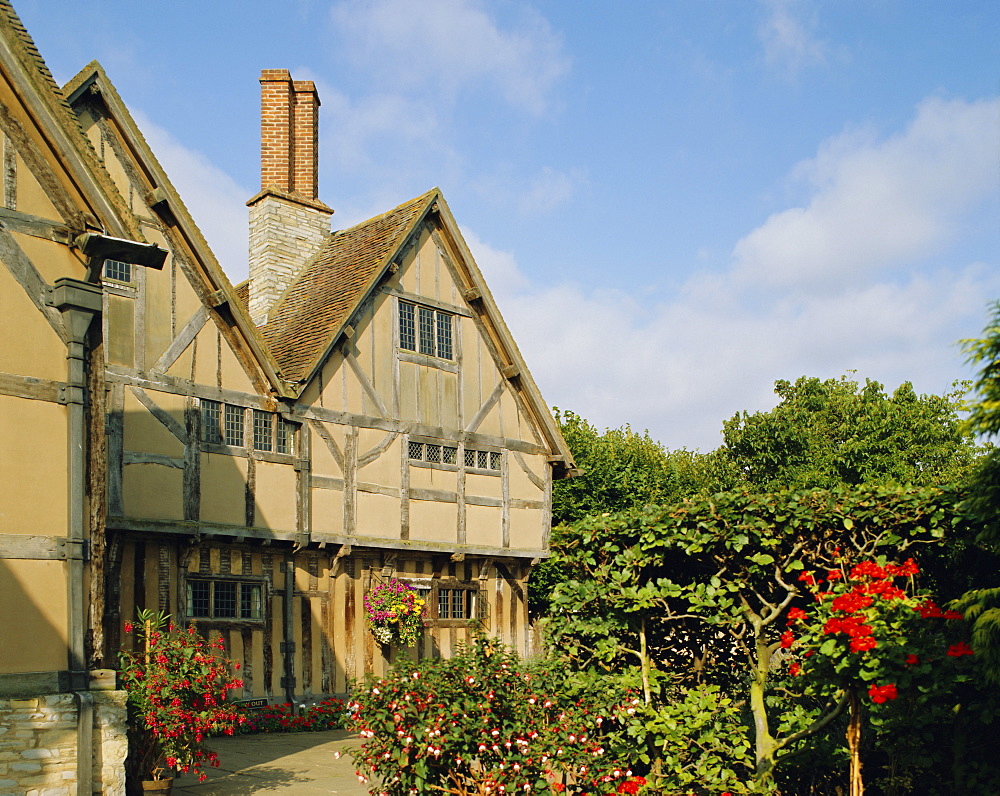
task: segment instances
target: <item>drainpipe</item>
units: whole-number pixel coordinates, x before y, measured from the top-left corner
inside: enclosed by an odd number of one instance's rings
[[[78,793],[82,796],[92,796],[92,704],[89,693],[85,693],[89,686],[85,653],[85,640],[87,609],[84,588],[84,574],[87,557],[87,532],[84,515],[86,456],[85,448],[86,430],[85,425],[86,387],[85,364],[85,338],[93,318],[102,312],[102,292],[99,286],[69,278],[61,278],[51,288],[48,303],[61,312],[67,339],[67,376],[65,393],[68,421],[68,519],[66,552],[67,566],[68,664],[71,691],[76,692],[78,708],[77,749],[77,773]]]

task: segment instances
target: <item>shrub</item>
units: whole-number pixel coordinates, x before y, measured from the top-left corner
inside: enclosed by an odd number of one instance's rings
[[[221,641],[210,642],[198,634],[193,625],[183,630],[174,625],[166,614],[146,610],[138,612],[138,624],[125,623],[126,634],[136,630],[139,652],[121,652],[121,669],[129,707],[132,775],[140,779],[161,779],[164,768],[197,773],[200,780],[208,778],[202,770],[203,763],[218,766],[217,756],[203,746],[204,739],[213,734],[233,734],[233,727],[243,720],[226,700],[228,691],[243,686],[243,682],[232,675],[233,665],[222,653],[225,647]]]
[[[397,664],[383,678],[368,677],[356,690],[356,696],[349,704],[354,726],[364,740],[361,748],[352,752],[363,782],[374,776],[382,783],[371,791],[401,796],[447,791],[460,796],[475,793],[511,794],[515,792],[610,793],[633,776],[626,763],[617,761],[611,752],[624,747],[623,720],[640,700],[598,691],[573,697],[556,685],[558,674],[543,666],[531,669],[512,652],[481,635],[459,648],[450,659]]]

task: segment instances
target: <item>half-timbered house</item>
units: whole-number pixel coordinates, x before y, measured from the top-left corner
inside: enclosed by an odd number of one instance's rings
[[[116,630],[138,607],[156,607],[225,637],[233,657],[242,663],[247,696],[296,697],[345,692],[352,677],[382,668],[396,655],[446,655],[475,623],[526,653],[529,647],[526,584],[532,564],[546,554],[552,481],[572,468],[568,452],[441,194],[437,188],[352,228],[330,233],[331,209],[317,198],[317,95],[312,82],[293,80],[285,69],[262,72],[262,190],[250,202],[250,280],[232,289],[99,65],[92,65],[67,86],[67,96],[92,144],[138,218],[155,227],[171,257],[156,273],[108,260],[103,271],[106,443],[98,470],[106,472],[108,646],[117,646]],[[415,651],[380,647],[364,621],[363,596],[372,585],[387,577],[402,578],[427,595],[427,630]]]
[[[225,639],[231,657],[241,663],[246,697],[301,701],[348,690],[352,679],[403,657],[446,656],[476,625],[526,654],[531,651],[526,596],[529,572],[548,549],[552,480],[572,474],[572,459],[438,188],[349,229],[331,231],[332,209],[318,199],[318,98],[313,84],[276,69],[262,72],[261,191],[249,201],[249,281],[232,286],[101,66],[92,63],[62,89],[56,87],[8,3],[0,0],[0,125],[3,135],[3,207],[0,211],[0,288],[4,345],[0,347],[0,485],[0,695],[83,690],[86,670],[114,663],[124,624],[139,608],[155,608]],[[366,624],[362,599],[372,586],[389,577],[406,580],[427,599],[426,631],[414,649],[379,645]],[[11,647],[12,633],[45,623],[37,644]]]

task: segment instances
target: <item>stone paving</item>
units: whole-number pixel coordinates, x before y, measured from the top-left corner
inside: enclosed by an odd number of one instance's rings
[[[359,745],[359,739],[343,730],[331,730],[320,732],[282,733],[240,736],[213,739],[210,747],[219,754],[220,768],[208,769],[209,779],[201,783],[191,776],[181,777],[174,782],[173,794],[188,796],[236,796],[240,794],[300,794],[307,796],[318,794],[345,794],[349,796],[367,796],[368,790],[358,781],[353,763],[345,748]]]

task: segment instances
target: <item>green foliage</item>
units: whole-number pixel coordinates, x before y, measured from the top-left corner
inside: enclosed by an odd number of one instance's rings
[[[758,769],[767,778],[784,741],[771,733],[766,697],[780,646],[784,611],[805,593],[797,578],[806,569],[835,567],[840,546],[857,560],[938,541],[962,521],[956,511],[956,492],[932,488],[870,485],[864,487],[766,493],[730,492],[688,498],[671,505],[582,520],[554,538],[554,559],[567,575],[553,593],[548,628],[550,641],[578,666],[608,673],[639,666],[647,701],[654,701],[661,672],[688,687],[707,682],[721,684],[747,701],[754,716],[754,744]],[[810,728],[798,726],[789,730],[793,734]]]
[[[722,485],[711,456],[683,450],[669,452],[650,437],[647,432],[640,435],[627,426],[599,433],[593,425],[572,412],[554,409],[555,416],[581,475],[558,481],[553,485],[553,525],[577,521],[587,516],[669,502],[676,498],[701,491],[716,491]]]
[[[734,795],[754,792],[751,784],[754,768],[753,752],[747,738],[744,708],[717,685],[704,684],[690,688],[673,689],[655,702],[638,706],[628,725],[628,734],[635,739],[635,747],[651,749],[659,773],[655,783],[664,793],[715,794],[726,791]]]
[[[351,705],[354,728],[365,742],[352,754],[363,775],[381,780],[371,791],[396,796],[448,792],[458,795],[477,793],[550,792],[550,786],[568,794],[612,791],[631,776],[627,764],[614,758],[615,751],[627,750],[620,727],[637,700],[613,689],[576,688],[564,670],[541,665],[530,671],[515,653],[479,635],[471,644],[460,646],[451,658],[399,663],[382,678],[369,676],[356,690]]]
[[[953,392],[943,396],[916,394],[908,381],[888,395],[880,384],[867,379],[864,385],[844,376],[838,379],[799,378],[794,384],[783,380],[774,383],[780,404],[768,412],[739,413],[723,424],[724,445],[719,452],[737,476],[753,489],[820,488],[867,483],[934,485],[958,483],[968,474],[981,452],[959,417],[968,384],[956,384]]]
[[[552,525],[558,535],[561,525],[578,521],[585,517],[636,509],[655,504],[664,504],[695,493],[708,494],[722,489],[728,484],[726,471],[715,454],[702,454],[685,450],[668,451],[646,433],[638,434],[628,426],[601,432],[574,412],[555,409],[554,413],[563,435],[571,450],[580,475],[553,483]],[[552,589],[567,576],[556,562],[545,560],[532,571],[529,597],[532,614],[537,617],[547,612]]]

